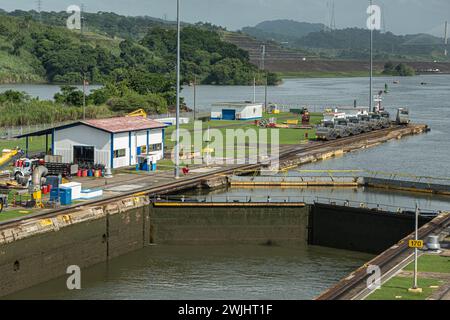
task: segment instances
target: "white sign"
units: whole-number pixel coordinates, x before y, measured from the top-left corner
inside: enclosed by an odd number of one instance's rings
[[[75,5],[72,5],[67,8],[66,12],[70,14],[72,14],[67,20],[66,25],[69,30],[81,30],[81,10],[79,6]]]
[[[367,13],[369,16],[367,20],[367,28],[370,30],[381,30],[381,8],[377,5],[372,5],[367,8]]]

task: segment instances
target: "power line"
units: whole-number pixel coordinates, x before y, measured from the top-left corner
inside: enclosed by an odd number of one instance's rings
[[[331,11],[331,15],[330,28],[331,30],[335,30],[336,28],[335,10],[335,1],[333,0],[332,2]]]
[[[42,7],[42,0],[37,0],[37,9],[39,16],[39,20],[42,24],[42,13],[41,15]]]

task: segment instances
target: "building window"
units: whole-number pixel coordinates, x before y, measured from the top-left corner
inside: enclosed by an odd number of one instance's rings
[[[153,144],[149,146],[149,151],[152,152],[157,151],[161,151],[162,149],[162,145],[161,143],[159,144]]]
[[[121,158],[126,156],[126,149],[121,149],[117,150],[114,150],[114,158]]]

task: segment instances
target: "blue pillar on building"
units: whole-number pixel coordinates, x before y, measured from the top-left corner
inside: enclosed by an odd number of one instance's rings
[[[29,156],[29,138],[30,137],[26,136],[26,146],[25,151],[27,159]]]
[[[130,130],[129,135],[129,164],[131,167],[132,163],[132,134]]]
[[[114,133],[111,133],[110,142],[111,149],[110,152],[111,153],[110,156],[110,168],[113,169],[114,169]]]
[[[48,145],[48,134],[46,134],[45,137],[46,140],[45,141],[46,144],[44,145],[46,145],[45,150],[45,154],[47,155],[49,150]]]
[[[51,152],[52,150],[51,155],[55,155],[55,134],[56,130],[54,129],[52,129],[52,135],[51,150]]]
[[[162,129],[162,157],[164,160],[165,148],[165,129]]]
[[[146,145],[146,153],[149,154],[150,150],[149,151],[150,141],[150,130],[147,130],[147,134]]]

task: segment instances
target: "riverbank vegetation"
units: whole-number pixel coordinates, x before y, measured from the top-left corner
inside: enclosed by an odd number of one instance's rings
[[[413,76],[416,74],[414,68],[411,67],[403,63],[401,63],[396,66],[391,62],[389,62],[385,64],[383,72],[383,75],[400,76]]]

